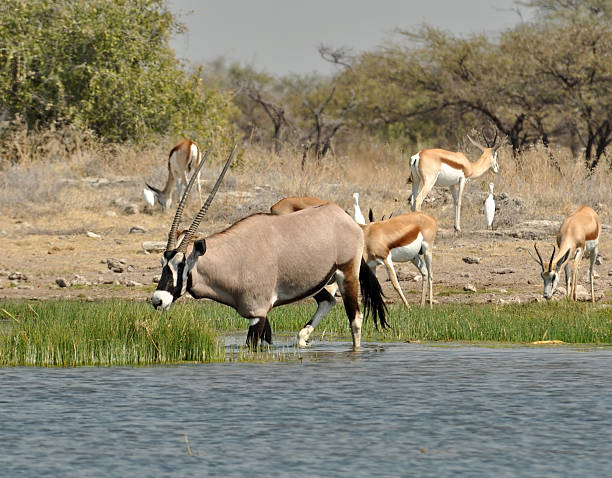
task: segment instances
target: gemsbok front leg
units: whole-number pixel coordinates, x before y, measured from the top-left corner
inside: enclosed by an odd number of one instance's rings
[[[262,346],[264,341],[271,345],[272,345],[272,336],[271,327],[267,316],[256,318],[249,319],[249,327],[247,335],[246,345],[251,349],[255,349],[261,344]]]

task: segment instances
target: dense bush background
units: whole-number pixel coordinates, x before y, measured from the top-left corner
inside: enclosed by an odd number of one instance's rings
[[[170,36],[181,31],[182,27],[169,11],[163,0],[91,0],[85,1],[63,0],[4,0],[0,4],[0,108],[6,120],[21,119],[31,128],[44,128],[56,123],[73,125],[92,131],[101,138],[112,141],[140,140],[154,134],[180,133],[203,141],[215,134],[227,134],[228,99],[217,91],[203,87],[198,70],[188,74],[169,46]]]
[[[169,45],[170,38],[184,29],[163,0],[4,0],[0,5],[0,142],[14,141],[16,128],[41,131],[84,131],[105,142],[140,142],[155,137],[167,144],[181,134],[204,144],[241,136],[245,142],[258,144],[273,152],[287,151],[302,154],[301,166],[312,159],[317,164],[329,154],[348,155],[373,143],[393,144],[408,152],[429,146],[460,150],[465,133],[485,127],[496,130],[507,140],[518,162],[522,156],[517,154],[536,144],[566,149],[589,170],[612,166],[607,152],[612,141],[612,0],[516,0],[517,8],[536,12],[514,27],[494,35],[477,34],[457,36],[428,25],[414,31],[397,31],[392,41],[379,48],[354,55],[349,47],[320,46],[321,57],[337,66],[334,75],[288,75],[280,78],[222,58],[203,66],[180,63]]]

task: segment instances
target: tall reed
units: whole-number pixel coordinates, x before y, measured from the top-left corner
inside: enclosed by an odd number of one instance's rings
[[[0,365],[59,366],[72,366],[95,365],[99,366],[164,364],[182,362],[206,362],[224,360],[225,354],[216,334],[206,322],[194,316],[191,309],[177,309],[169,313],[158,313],[145,304],[112,301],[96,303],[83,303],[66,301],[31,303],[20,302],[0,304],[0,317],[4,318],[0,334]]]

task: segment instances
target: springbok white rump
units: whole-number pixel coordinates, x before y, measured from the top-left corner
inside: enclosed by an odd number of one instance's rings
[[[401,288],[394,267],[394,263],[411,261],[421,273],[422,281],[421,306],[425,304],[426,293],[425,286],[426,280],[429,288],[429,307],[433,307],[433,296],[432,255],[433,245],[438,225],[436,219],[422,212],[412,212],[405,214],[401,214],[386,220],[375,222],[362,226],[365,240],[364,259],[374,272],[378,264],[383,264],[386,269],[394,287],[400,296],[405,306],[409,306]]]
[[[469,161],[462,152],[453,152],[442,149],[428,149],[420,151],[411,157],[410,163],[413,187],[411,200],[413,211],[420,211],[425,198],[434,186],[450,187],[455,206],[455,216],[454,227],[456,231],[460,232],[460,214],[463,191],[467,179],[474,179],[481,176],[490,169],[495,173],[500,169],[497,160],[497,151],[503,143],[495,145],[497,138],[497,130],[492,143],[488,139],[483,131],[483,137],[487,144],[486,148],[477,143],[470,136],[466,136],[470,142],[482,151],[480,158],[474,162]]]
[[[349,319],[354,350],[360,347],[363,316],[359,308],[358,291],[360,285],[366,315],[372,311],[375,324],[386,328],[385,308],[380,285],[363,259],[363,235],[358,225],[336,204],[327,204],[284,215],[256,214],[245,218],[221,232],[192,243],[192,239],[214,196],[235,152],[235,147],[210,195],[177,245],[177,232],[183,209],[194,180],[193,176],[178,206],[169,234],[168,243],[162,258],[162,273],[157,289],[152,296],[152,305],[157,309],[168,309],[174,301],[187,292],[195,298],[207,298],[229,305],[250,321],[246,344],[253,347],[264,341],[271,343],[271,329],[267,315],[273,307],[294,302],[313,295],[318,304],[316,312],[300,333],[304,343],[316,325],[333,307],[335,300],[324,287],[334,276],[342,295],[346,312]]]
[[[163,189],[158,189],[146,182],[145,183],[148,189],[143,190],[144,197],[147,203],[154,207],[156,199],[160,203],[163,212],[166,212],[171,205],[172,201],[172,194],[176,185],[179,200],[181,198],[192,173],[203,160],[201,156],[201,151],[195,142],[187,139],[182,139],[170,150],[168,161],[168,176],[166,184]],[[198,169],[197,180],[201,202],[201,192],[200,173]],[[210,152],[210,148],[204,158],[204,161]]]
[[[566,294],[571,300],[576,300],[577,269],[583,255],[589,256],[590,260],[589,274],[591,291],[591,302],[595,302],[594,292],[593,269],[598,251],[599,238],[601,234],[602,227],[600,218],[594,210],[587,206],[581,206],[563,221],[557,236],[558,251],[554,245],[549,264],[545,265],[535,243],[534,247],[537,258],[528,251],[531,256],[541,267],[541,276],[544,282],[543,298],[550,299],[553,295],[559,280],[561,267],[565,264]],[[570,273],[570,261],[574,262]]]

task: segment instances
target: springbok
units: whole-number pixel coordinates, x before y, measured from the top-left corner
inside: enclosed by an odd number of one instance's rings
[[[316,326],[332,308],[336,301],[324,287],[334,276],[340,290],[350,325],[354,350],[360,347],[363,316],[359,309],[358,290],[361,286],[365,314],[372,312],[376,326],[387,327],[382,291],[375,276],[363,260],[363,235],[358,225],[336,204],[325,204],[285,215],[257,214],[244,218],[220,233],[192,242],[201,220],[205,215],[234,154],[235,147],[212,191],[190,226],[177,244],[177,232],[184,206],[195,177],[193,175],[178,206],[169,234],[167,246],[162,258],[162,275],[152,298],[152,306],[157,309],[166,309],[186,292],[195,298],[208,298],[230,306],[249,321],[247,344],[252,348],[264,341],[271,343],[271,329],[267,315],[273,307],[294,302],[310,296],[314,297],[318,305],[316,313],[299,333],[299,343],[303,346]]]
[[[209,154],[210,150],[206,153],[203,161],[200,150],[196,143],[187,139],[182,139],[170,150],[168,161],[168,176],[166,184],[163,189],[157,189],[145,181],[147,188],[143,192],[146,201],[153,207],[156,199],[160,203],[163,212],[166,212],[171,205],[172,201],[172,194],[176,185],[179,200],[181,198],[185,189],[192,172],[197,168],[200,163],[204,161]],[[197,180],[201,202],[201,192],[200,173],[198,169]]]
[[[563,221],[557,236],[558,251],[554,245],[549,264],[545,265],[535,243],[534,248],[537,254],[537,258],[528,251],[531,256],[541,267],[541,276],[544,282],[543,298],[551,299],[559,281],[561,267],[565,264],[566,294],[571,300],[576,300],[577,269],[583,255],[588,255],[590,259],[589,275],[591,290],[591,301],[595,302],[594,294],[593,269],[598,251],[598,244],[602,229],[601,220],[595,211],[587,206],[581,206]],[[571,273],[569,261],[573,261]]]
[[[394,267],[394,262],[404,262],[411,261],[421,273],[422,280],[421,306],[425,305],[426,292],[424,284],[427,280],[429,291],[429,307],[433,308],[432,263],[432,255],[433,245],[438,225],[436,219],[422,212],[413,212],[405,214],[401,214],[386,220],[375,222],[362,226],[364,233],[365,240],[364,259],[374,273],[378,264],[384,265],[395,289],[400,296],[405,306],[409,306],[401,288]]]
[[[460,233],[460,212],[464,187],[467,179],[474,179],[480,177],[490,169],[495,173],[500,169],[497,160],[497,150],[502,146],[503,142],[495,146],[497,138],[497,130],[492,143],[487,139],[483,128],[483,138],[487,144],[486,148],[477,143],[470,136],[466,136],[471,143],[482,151],[480,158],[474,162],[469,161],[467,157],[461,152],[453,152],[442,149],[430,149],[422,150],[411,157],[410,163],[413,187],[411,200],[413,211],[420,211],[424,199],[434,186],[450,187],[455,206],[455,218],[454,227],[456,231]]]

